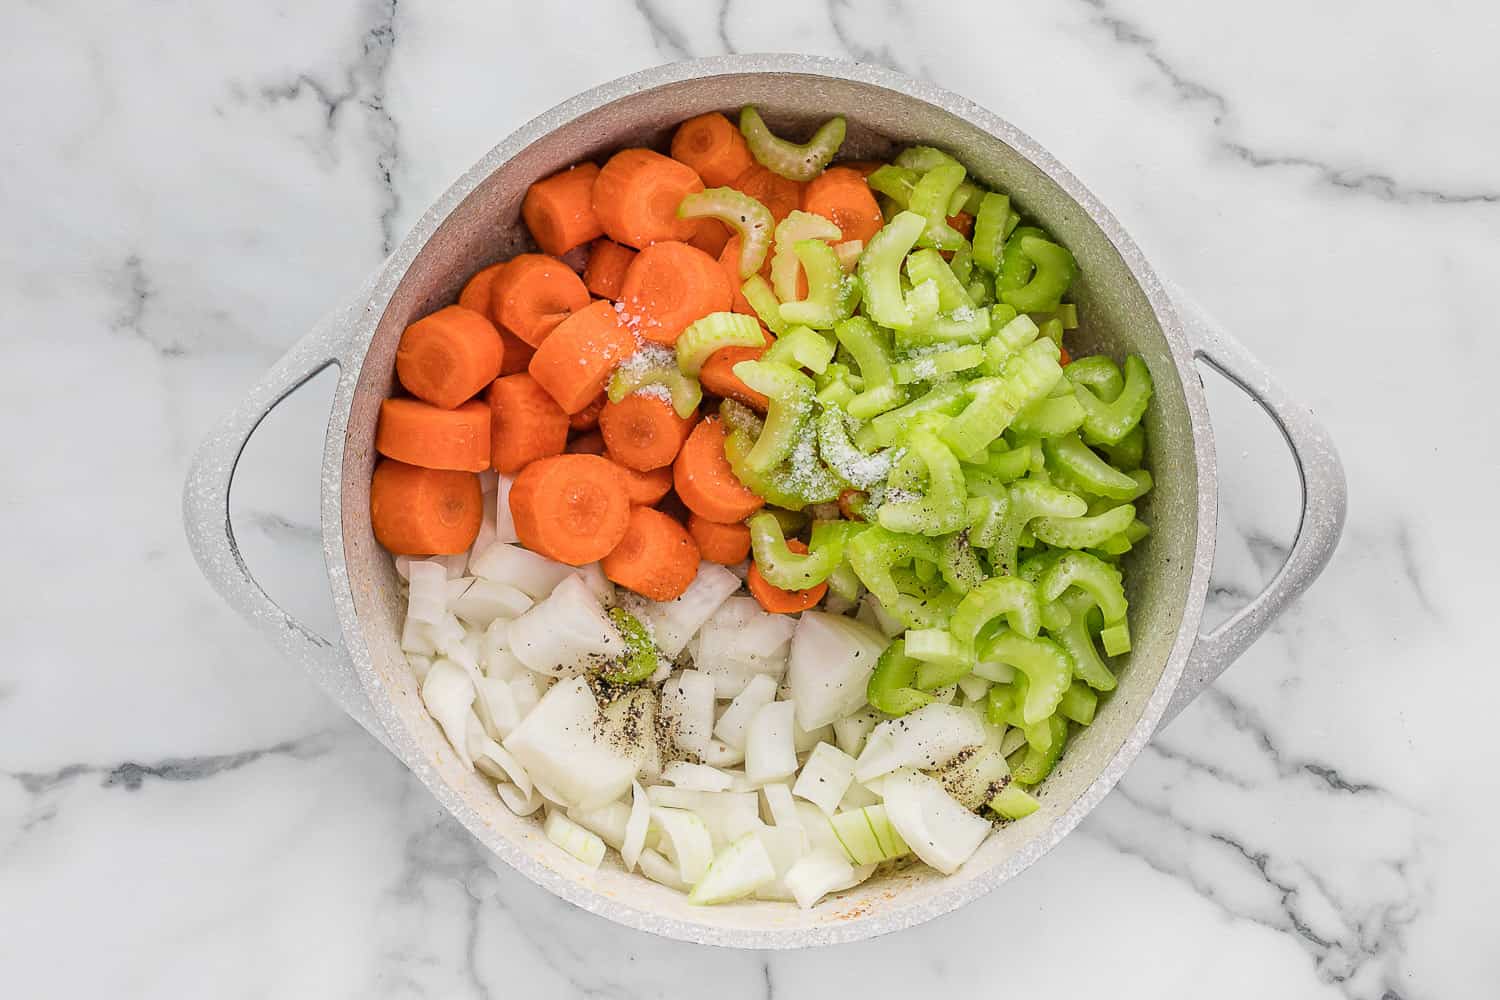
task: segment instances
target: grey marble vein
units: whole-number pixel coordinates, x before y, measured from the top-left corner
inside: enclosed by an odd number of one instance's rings
[[[716,28],[720,43],[725,53],[732,54],[739,52],[731,41],[728,29],[728,21],[732,0],[721,0],[716,20]]]
[[[119,300],[119,305],[109,323],[110,329],[147,345],[162,359],[180,358],[188,352],[186,346],[176,341],[164,338],[146,323],[148,312],[157,294],[157,290],[147,271],[144,259],[138,251],[125,254],[118,266],[107,276],[107,283]]]
[[[1376,782],[1352,780],[1345,777],[1333,766],[1322,762],[1298,758],[1280,748],[1267,725],[1255,710],[1238,698],[1228,693],[1221,687],[1213,687],[1199,697],[1208,703],[1218,707],[1223,718],[1236,730],[1250,737],[1252,741],[1272,763],[1279,776],[1286,777],[1304,775],[1313,778],[1318,786],[1337,793],[1392,795],[1388,789]]]
[[[147,763],[131,760],[105,765],[76,763],[47,772],[27,771],[6,771],[0,773],[14,780],[32,796],[44,794],[83,776],[100,776],[100,787],[139,791],[147,781],[182,782],[200,781],[243,768],[268,757],[282,756],[305,761],[326,754],[332,746],[330,734],[320,732],[292,740],[282,741],[268,746],[229,753],[165,758]]]
[[[864,44],[855,39],[846,20],[849,16],[870,17],[870,4],[857,5],[851,0],[826,0],[829,21],[838,42],[850,57],[858,61],[878,64],[901,72],[913,72],[898,61],[893,50],[889,44],[874,46]],[[900,12],[900,4],[888,1],[885,5],[887,16]],[[917,72],[913,75],[926,76],[925,72]]]
[[[686,59],[694,57],[683,34],[671,18],[658,10],[653,0],[634,0],[634,7],[644,20],[650,33],[652,41],[658,53],[666,59]],[[727,3],[725,9],[720,10],[720,31],[722,32]]]
[[[1391,535],[1399,558],[1399,564],[1404,577],[1422,609],[1435,618],[1441,617],[1429,593],[1423,577],[1412,534],[1410,524],[1404,520],[1398,523]]]
[[[294,543],[304,545],[318,542],[322,531],[317,524],[310,524],[294,520],[278,512],[261,510],[254,510],[236,514],[236,519],[243,519],[245,523],[259,530],[273,541]]]

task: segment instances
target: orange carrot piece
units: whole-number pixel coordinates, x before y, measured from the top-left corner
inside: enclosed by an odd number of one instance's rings
[[[830,219],[841,231],[841,241],[856,240],[868,242],[885,223],[875,198],[863,176],[854,170],[841,166],[828,169],[808,183],[802,193],[802,210]]]
[[[427,468],[479,472],[490,467],[490,409],[483,401],[473,400],[452,409],[443,409],[415,399],[392,398],[382,400],[374,445],[379,453],[402,462]]]
[[[1071,363],[1073,359],[1071,354],[1065,346],[1059,344],[1059,365],[1065,366]]]
[[[522,254],[512,259],[492,281],[490,315],[498,325],[533,347],[539,346],[555,327],[570,314],[587,306],[591,300],[583,281],[567,265],[553,257],[539,254]]]
[[[949,225],[956,230],[966,239],[971,239],[975,220],[973,215],[964,211],[960,211],[946,220]]]
[[[726,243],[718,258],[720,266],[724,271],[732,289],[731,311],[759,318],[757,313],[745,298],[742,291],[743,281],[739,275],[739,262],[741,241],[738,235],[733,235]],[[767,254],[767,264],[762,268],[763,272],[769,267],[770,255]]]
[[[694,234],[687,242],[694,247],[714,258],[718,257],[733,234],[729,228],[717,219],[706,218],[698,220],[698,226]]]
[[[616,242],[638,249],[666,240],[686,241],[697,231],[697,220],[678,218],[677,210],[683,198],[703,189],[703,182],[691,167],[649,149],[633,148],[618,152],[605,164],[595,182],[592,195],[593,208],[605,234]]]
[[[800,182],[779,176],[763,166],[756,163],[734,180],[730,186],[760,201],[771,213],[777,223],[800,206],[802,186]]]
[[[490,316],[491,289],[494,278],[505,268],[507,262],[502,262],[482,269],[474,274],[465,285],[459,296],[457,305],[478,312],[493,320]]]
[[[401,337],[396,354],[395,367],[398,380],[413,396],[440,408],[451,409],[471,398],[497,377],[502,367],[504,344],[486,315],[458,306],[448,306],[428,315],[408,326]]]
[[[500,376],[506,376],[526,371],[536,348],[507,330],[498,329],[504,348]]]
[[[583,432],[595,429],[598,425],[599,416],[607,401],[607,395],[601,393],[582,410],[568,417],[569,426],[572,431]]]
[[[571,250],[601,235],[603,231],[591,205],[593,185],[600,171],[596,164],[584,162],[532,184],[522,202],[521,213],[534,240],[544,253],[559,257]]]
[[[565,451],[570,454],[604,455],[606,451],[606,444],[603,436],[598,430],[591,430],[573,437],[568,441]]]
[[[884,161],[874,160],[855,160],[838,162],[832,165],[830,169],[834,167],[853,170],[866,178],[876,170],[883,166],[887,165]]]
[[[709,520],[725,523],[741,521],[764,505],[764,500],[748,489],[735,476],[724,453],[725,434],[721,422],[713,417],[700,422],[689,435],[674,463],[674,485],[676,493],[689,510]]]
[[[538,348],[529,365],[528,371],[553,397],[568,414],[581,412],[602,392],[616,364],[636,350],[636,340],[622,325],[614,304],[600,300],[572,314],[559,324]]]
[[[864,521],[865,519],[861,513],[855,509],[856,502],[862,503],[867,496],[863,491],[851,489],[843,489],[839,495],[837,502],[841,515],[845,520],[856,521]]]
[[[691,513],[686,527],[698,546],[702,559],[728,566],[737,565],[748,557],[751,546],[751,539],[748,527],[742,523],[724,524],[707,520]]]
[[[783,590],[772,585],[762,576],[756,564],[752,561],[746,580],[749,591],[768,613],[793,613],[806,610],[817,604],[828,591],[828,582],[821,582],[811,588],[793,591]],[[803,554],[807,552],[806,544],[794,539],[786,543],[791,551]]]
[[[567,443],[569,418],[546,391],[526,372],[496,379],[490,386],[488,400],[491,412],[491,467],[500,473],[513,474],[537,459],[562,453]]]
[[[731,398],[762,413],[768,410],[769,400],[765,395],[749,387],[733,371],[734,366],[742,361],[757,360],[765,353],[766,348],[742,347],[726,347],[714,352],[703,365],[699,374],[699,381],[704,390],[724,398]]]
[[[670,403],[653,395],[633,394],[605,405],[599,417],[599,427],[610,456],[618,463],[635,470],[645,472],[671,465],[696,421],[679,417]]]
[[[684,329],[693,322],[714,312],[729,311],[733,298],[733,289],[725,273],[715,258],[685,243],[669,241],[650,245],[638,254],[626,273],[621,298],[623,314],[632,330],[648,340],[665,345],[673,344]]]
[[[512,486],[509,501],[517,535],[525,547],[555,560],[572,565],[581,565],[599,560],[613,550],[625,536],[630,517],[630,504],[623,479],[616,465],[597,455],[565,454],[536,460],[519,472]]]
[[[605,576],[615,583],[655,601],[668,601],[679,597],[694,580],[700,561],[698,546],[683,526],[668,515],[650,507],[636,506],[630,512],[627,531],[618,546],[599,561]]]
[[[479,477],[471,472],[422,468],[391,459],[381,459],[375,467],[370,488],[370,512],[373,531],[378,542],[394,555],[450,555],[467,551],[477,537],[483,517],[483,499]]]
[[[672,489],[672,468],[664,467],[646,472],[641,472],[630,468],[618,462],[606,451],[605,456],[615,462],[624,477],[631,504],[638,506],[650,506],[656,504]]]
[[[706,186],[716,187],[729,185],[755,163],[747,143],[739,128],[721,113],[711,112],[687,120],[678,126],[671,143],[671,156],[693,168]]]
[[[601,298],[617,300],[620,296],[626,271],[637,252],[604,237],[593,242],[583,277],[585,285],[590,293]]]

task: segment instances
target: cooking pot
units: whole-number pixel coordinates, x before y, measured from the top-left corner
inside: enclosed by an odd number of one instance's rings
[[[1343,472],[1325,431],[1240,346],[1163,285],[1113,215],[1039,144],[993,113],[937,87],[872,66],[796,55],[751,55],[667,65],[616,80],[563,103],[520,128],[488,153],[430,208],[396,251],[356,295],[301,339],[202,444],[185,485],[187,537],[205,574],[226,600],[267,634],[416,775],[449,812],[510,866],[561,897],[614,921],[674,938],[726,946],[784,948],[857,940],[931,919],[990,891],[1029,866],[1061,839],[1107,794],[1154,733],[1229,665],[1322,570],[1337,543],[1346,507]],[[951,151],[980,182],[997,187],[1077,256],[1082,275],[1072,290],[1084,321],[1072,346],[1079,352],[1139,353],[1152,371],[1156,396],[1146,418],[1155,488],[1142,504],[1153,534],[1127,557],[1134,649],[1123,662],[1118,689],[1091,726],[1082,729],[1040,791],[1040,811],[999,828],[957,873],[947,877],[919,865],[880,877],[805,911],[789,903],[750,901],[714,907],[691,907],[683,895],[624,871],[613,858],[592,873],[546,839],[537,820],[511,815],[486,779],[463,766],[426,710],[399,645],[402,604],[392,560],[371,534],[369,495],[378,404],[392,392],[396,343],[409,322],[453,300],[469,274],[529,247],[518,206],[530,183],[568,165],[635,144],[663,145],[674,124],[699,113],[758,105],[773,128],[796,134],[836,113],[848,118],[847,157],[884,157],[906,144],[931,144]],[[331,364],[340,374],[327,430],[321,486],[322,540],[330,587],[342,630],[336,642],[316,634],[278,607],[257,584],[238,552],[227,507],[237,457],[260,420],[283,398]],[[1284,434],[1300,472],[1302,507],[1298,532],[1284,565],[1263,592],[1212,632],[1199,632],[1216,544],[1216,457],[1197,361],[1219,370],[1260,404]]]

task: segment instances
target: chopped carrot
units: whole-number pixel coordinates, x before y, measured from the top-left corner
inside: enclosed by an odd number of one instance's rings
[[[489,317],[490,313],[491,290],[493,279],[507,266],[505,261],[482,269],[474,274],[465,285],[460,293],[457,305],[473,310]]]
[[[415,399],[392,398],[382,400],[374,445],[379,453],[402,462],[427,468],[477,472],[490,468],[490,409],[483,401],[473,400],[452,409],[443,409]]]
[[[689,119],[678,126],[671,143],[671,156],[693,168],[706,186],[717,187],[729,185],[755,163],[746,141],[739,128],[721,113],[712,112]]]
[[[615,462],[625,479],[627,491],[632,505],[650,506],[659,502],[672,488],[672,471],[670,467],[664,467],[646,472],[641,472],[630,468],[618,462],[606,451],[605,456]]]
[[[731,311],[758,317],[757,313],[745,298],[742,292],[743,281],[739,275],[739,262],[741,241],[738,235],[733,235],[726,243],[718,258],[720,266],[724,271],[732,289]],[[767,254],[767,267],[771,257]]]
[[[696,220],[678,218],[677,210],[684,196],[703,190],[703,183],[691,167],[648,149],[634,148],[619,151],[605,164],[595,182],[592,197],[594,211],[605,233],[616,242],[638,249],[663,240],[683,241],[692,237],[697,228]]]
[[[496,379],[490,386],[488,397],[491,413],[491,467],[500,473],[513,474],[534,460],[562,453],[567,442],[569,418],[546,391],[526,372]]]
[[[803,611],[814,606],[821,600],[828,590],[827,582],[821,582],[813,587],[794,591],[783,590],[772,585],[762,576],[756,564],[752,561],[746,580],[746,584],[751,593],[766,611],[773,613],[793,613]],[[787,546],[791,551],[804,554],[808,551],[806,545],[798,540],[792,539],[787,541]]]
[[[607,394],[600,393],[586,408],[568,417],[569,426],[571,430],[581,432],[595,429],[598,425],[599,415],[607,401]]]
[[[1059,359],[1059,364],[1065,366],[1071,363],[1073,359],[1072,356],[1066,347],[1060,344],[1059,349],[1060,354]]]
[[[761,202],[771,213],[777,223],[800,206],[802,186],[800,182],[779,176],[763,166],[755,163],[729,185]]]
[[[593,185],[600,171],[596,164],[584,162],[532,184],[522,202],[521,213],[534,240],[544,253],[559,256],[601,235],[602,229],[593,211],[592,196]]]
[[[746,347],[726,347],[714,352],[704,363],[699,373],[699,380],[703,389],[721,397],[734,399],[762,413],[767,411],[769,403],[768,397],[745,384],[733,371],[734,366],[742,361],[757,360],[764,355],[766,348]]]
[[[711,257],[716,258],[722,253],[724,247],[733,234],[729,228],[717,219],[705,218],[698,220],[698,226],[694,234],[687,242],[692,246],[703,251]]]
[[[507,330],[498,329],[504,348],[500,376],[506,376],[526,371],[536,348]]]
[[[630,504],[623,479],[616,465],[596,455],[565,454],[536,460],[519,472],[512,486],[509,501],[517,535],[523,546],[555,560],[572,565],[581,565],[599,560],[613,550],[624,538],[630,518]]]
[[[856,521],[865,521],[864,517],[856,507],[862,507],[868,495],[861,491],[852,489],[843,489],[840,494],[837,501],[842,517],[847,520]]]
[[[654,601],[668,601],[679,597],[695,579],[700,560],[698,546],[681,524],[668,515],[650,507],[636,506],[630,512],[627,531],[618,546],[602,558],[600,565],[607,579]]]
[[[569,415],[582,411],[602,392],[616,364],[636,350],[636,340],[621,326],[615,305],[601,299],[572,314],[559,324],[538,348],[529,365],[529,371]]]
[[[395,363],[397,377],[403,386],[416,397],[441,408],[451,409],[471,398],[497,377],[502,366],[504,345],[487,316],[460,306],[447,306],[407,326],[399,342]]]
[[[539,346],[555,327],[570,314],[587,306],[591,300],[583,281],[567,265],[553,257],[540,254],[522,254],[512,259],[492,281],[490,314],[499,326],[534,347]]]
[[[573,454],[604,455],[606,451],[606,444],[603,436],[598,430],[592,430],[572,437],[568,442],[565,449],[566,453]]]
[[[802,193],[802,209],[830,220],[841,230],[841,240],[857,240],[868,242],[885,223],[874,196],[861,174],[846,167],[840,166],[828,169],[808,183]]]
[[[476,539],[482,522],[484,505],[479,477],[471,472],[422,468],[391,459],[381,459],[375,467],[370,488],[370,512],[373,531],[378,542],[392,553],[402,555],[450,555],[466,552]]]
[[[589,292],[598,297],[614,300],[619,299],[625,273],[637,252],[604,237],[593,243],[583,277],[584,282]]]
[[[887,165],[884,161],[874,160],[857,160],[855,161],[844,161],[833,164],[831,168],[841,168],[853,170],[866,178],[876,170]]]
[[[698,545],[702,559],[728,566],[737,565],[748,557],[751,546],[750,531],[743,523],[724,524],[707,520],[691,513],[686,527]]]
[[[670,465],[676,457],[696,421],[679,417],[669,402],[654,395],[632,394],[616,402],[607,403],[600,414],[599,427],[610,456],[617,462],[629,468],[644,472]]]
[[[691,511],[706,519],[726,523],[743,520],[764,505],[764,500],[748,489],[735,476],[724,453],[725,434],[721,422],[713,417],[702,421],[693,429],[678,455],[674,465],[674,486],[677,494]]]
[[[626,272],[621,298],[624,316],[632,330],[647,339],[660,344],[673,344],[684,329],[695,321],[714,312],[729,311],[733,296],[733,288],[715,258],[686,243],[667,241],[648,246],[639,253]]]
[[[692,514],[675,491],[668,491],[655,505],[657,509],[662,511],[681,523],[685,524]]]
[[[971,239],[974,225],[974,216],[963,210],[946,219],[949,226],[956,230],[966,239]]]

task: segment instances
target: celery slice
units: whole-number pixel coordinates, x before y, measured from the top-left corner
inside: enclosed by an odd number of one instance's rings
[[[778,137],[771,132],[755,107],[747,106],[741,110],[739,125],[752,155],[759,163],[778,175],[802,182],[811,180],[834,158],[843,142],[846,131],[846,122],[842,116],[835,117],[821,125],[807,143],[799,145]]]
[[[733,228],[740,239],[739,276],[744,279],[756,274],[764,263],[770,244],[774,219],[771,213],[761,202],[733,188],[719,187],[687,195],[678,206],[677,215],[682,218],[716,218]]]
[[[709,357],[721,348],[734,346],[755,347],[764,345],[764,337],[754,318],[737,313],[721,312],[711,314],[693,322],[679,336],[675,345],[678,367],[684,374],[696,377]]]

